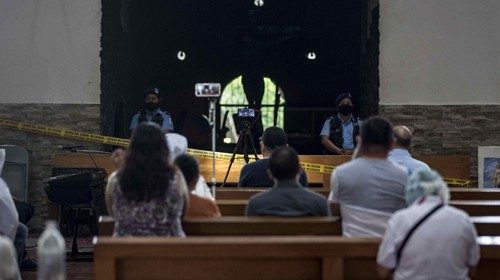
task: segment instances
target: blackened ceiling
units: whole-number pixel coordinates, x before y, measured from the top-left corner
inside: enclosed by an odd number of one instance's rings
[[[133,0],[128,3],[127,26],[132,46],[133,88],[138,91],[152,84],[158,85],[169,92],[170,98],[175,98],[192,92],[194,83],[202,81],[214,81],[226,84],[241,74],[250,82],[264,76],[270,77],[284,89],[288,107],[331,107],[335,96],[340,92],[350,91],[357,97],[359,89],[360,67],[361,0],[341,0],[337,1],[315,0],[304,1],[292,0],[265,0],[262,7],[255,6],[254,1],[228,0],[215,0],[211,1],[189,0],[176,1],[168,0]],[[178,51],[186,52],[186,58],[183,62],[177,58]],[[311,61],[306,57],[309,52],[315,52],[317,59]]]

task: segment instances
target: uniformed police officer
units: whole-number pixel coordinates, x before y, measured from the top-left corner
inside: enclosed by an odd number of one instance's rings
[[[160,91],[157,87],[147,88],[144,94],[144,108],[137,112],[133,117],[129,128],[130,132],[139,125],[139,123],[145,122],[149,121],[158,123],[165,132],[173,132],[173,125],[172,120],[168,112],[164,111],[160,109],[160,104],[161,100]]]
[[[320,135],[321,137],[321,142],[325,149],[325,153],[330,154],[345,155],[353,153],[356,145],[356,136],[359,135],[359,127],[360,123],[359,119],[353,115],[353,103],[350,93],[343,93],[338,95],[335,102],[338,112],[338,114],[330,117],[325,121]]]

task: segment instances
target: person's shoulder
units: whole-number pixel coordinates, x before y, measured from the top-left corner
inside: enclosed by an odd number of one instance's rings
[[[163,116],[170,117],[170,115],[168,111],[162,108],[159,108],[158,111],[159,114]]]
[[[364,165],[364,161],[363,158],[360,157],[360,158],[353,159],[341,164],[335,168],[335,172],[338,174],[339,173],[348,172],[353,169],[357,169],[361,167],[360,166]]]
[[[446,211],[448,215],[450,215],[454,216],[459,219],[461,219],[465,221],[469,221],[470,219],[470,217],[467,212],[450,205],[446,205],[445,208]]]
[[[190,194],[190,203],[197,204],[201,205],[200,206],[212,208],[215,204],[216,207],[216,203],[210,199],[196,195],[197,194]]]
[[[314,191],[304,188],[300,188],[303,192],[310,196],[313,199],[322,202],[327,202],[327,201],[326,197]]]
[[[249,202],[255,203],[267,200],[268,199],[271,197],[272,197],[273,190],[272,188],[267,190],[256,194],[250,197]]]
[[[269,158],[264,158],[253,162],[251,162],[247,164],[242,168],[245,168],[247,170],[253,170],[253,169],[265,166],[267,169],[267,167],[269,163]]]
[[[428,170],[430,170],[430,167],[424,162],[419,160],[412,157],[413,158],[411,158],[414,163],[414,164],[418,166],[418,168],[424,168]]]
[[[405,167],[392,160],[388,159],[386,161],[390,169],[389,170],[396,174],[394,175],[399,175],[400,177],[404,177],[406,181],[406,179],[408,176],[408,169]]]
[[[6,195],[10,196],[10,191],[6,182],[1,178],[0,179],[0,196],[2,196]]]

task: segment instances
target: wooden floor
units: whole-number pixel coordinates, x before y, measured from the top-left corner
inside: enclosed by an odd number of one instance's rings
[[[77,280],[85,280],[94,279],[93,262],[91,261],[66,261],[66,279]],[[79,238],[78,243],[82,251],[89,251],[92,247],[92,238]],[[36,271],[21,271],[21,275],[23,280],[37,280],[37,275]],[[28,254],[30,258],[36,261],[37,255],[36,251],[36,247],[28,248]],[[28,238],[28,246],[31,244],[36,244],[37,238]],[[71,240],[67,237],[66,242],[69,251],[71,243]]]

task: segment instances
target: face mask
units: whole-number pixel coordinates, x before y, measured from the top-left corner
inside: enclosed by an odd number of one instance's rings
[[[349,105],[341,105],[339,108],[339,112],[343,115],[348,115],[352,113],[353,109],[353,107]]]
[[[157,110],[156,109],[160,106],[158,105],[160,104],[151,102],[148,102],[144,103],[144,105],[146,109],[146,110],[151,111]]]

